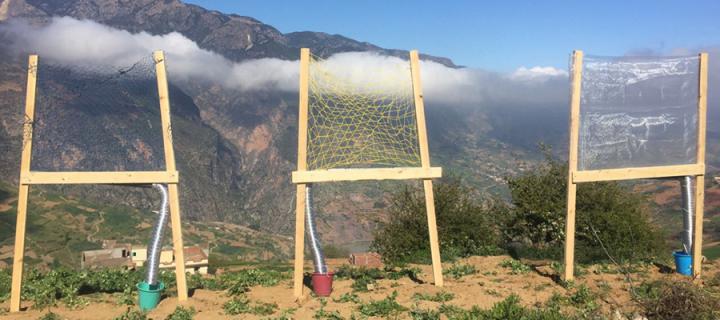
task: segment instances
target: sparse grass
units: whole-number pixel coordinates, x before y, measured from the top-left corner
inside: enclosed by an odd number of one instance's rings
[[[433,295],[422,293],[416,293],[413,295],[413,299],[418,300],[430,301],[435,302],[447,302],[452,300],[455,296],[454,294],[449,292],[443,291],[442,291]]]
[[[521,261],[513,259],[506,259],[501,262],[499,266],[511,269],[511,274],[518,275],[525,274],[531,271],[530,267],[522,263]]]
[[[320,300],[321,305],[320,309],[317,310],[313,316],[313,319],[320,320],[344,320],[344,319],[340,314],[338,311],[329,311],[325,310],[326,305],[327,307],[327,302],[324,298]]]
[[[62,317],[57,314],[50,311],[39,318],[37,319],[40,320],[62,320]]]
[[[440,320],[441,313],[439,310],[427,309],[421,309],[418,305],[414,305],[412,309],[409,312],[410,318],[414,320]]]
[[[338,299],[333,299],[334,302],[339,303],[346,303],[351,302],[356,304],[361,302],[360,299],[356,293],[352,292],[348,293],[345,293],[341,295]]]
[[[146,320],[148,319],[146,313],[145,313],[134,308],[128,307],[124,313],[114,319],[115,320]]]
[[[360,305],[358,310],[361,314],[365,316],[386,317],[397,315],[402,312],[408,309],[399,304],[396,300],[398,294],[395,290],[391,295],[382,300],[372,301],[368,303]]]
[[[455,279],[459,279],[465,276],[470,275],[477,273],[476,269],[473,265],[465,264],[453,264],[452,266],[446,269],[443,273],[450,276]]]
[[[274,313],[277,309],[277,304],[273,303],[255,302],[251,302],[247,297],[243,296],[237,296],[223,304],[223,308],[226,314],[230,315],[249,314],[264,316],[270,315]]]
[[[195,314],[196,314],[196,310],[192,307],[188,308],[186,308],[182,306],[177,306],[175,310],[164,319],[167,320],[192,320]]]

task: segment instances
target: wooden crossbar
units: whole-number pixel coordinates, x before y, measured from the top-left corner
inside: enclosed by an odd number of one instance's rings
[[[573,172],[573,183],[600,181],[607,181],[624,180],[657,178],[668,177],[691,176],[701,175],[705,173],[705,168],[704,164],[689,164],[687,165],[657,166],[655,167],[628,168],[597,170],[579,171]]]
[[[179,174],[176,170],[172,172],[166,171],[108,172],[45,172],[31,171],[21,176],[20,183],[28,185],[39,184],[128,184],[175,183],[179,183]]]
[[[395,180],[418,179],[425,179],[440,178],[442,175],[442,168],[438,167],[420,168],[406,168],[401,167],[397,168],[367,168],[345,169],[314,170],[310,171],[293,171],[292,178],[293,183],[304,183],[325,182],[346,181],[375,180]]]

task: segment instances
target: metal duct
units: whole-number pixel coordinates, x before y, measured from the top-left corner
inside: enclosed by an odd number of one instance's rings
[[[167,223],[168,209],[168,193],[167,186],[162,184],[153,184],[154,188],[160,191],[162,197],[162,201],[157,222],[153,232],[151,241],[148,247],[148,252],[146,282],[151,285],[156,285],[157,283],[160,258],[162,247],[162,241],[165,227]]]
[[[693,230],[694,200],[694,192],[693,177],[689,176],[685,176],[681,178],[682,209],[683,207],[683,226],[684,230],[682,236],[683,249],[685,253],[690,254],[692,246],[693,236]]]
[[[313,208],[312,188],[310,184],[307,184],[305,188],[306,194],[305,205],[305,209],[307,225],[307,231],[309,235],[310,246],[313,252],[315,273],[327,274],[327,267],[315,226],[315,222]]]

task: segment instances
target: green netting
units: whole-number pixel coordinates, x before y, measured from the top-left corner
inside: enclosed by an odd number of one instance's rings
[[[337,60],[324,60],[312,55],[310,60],[309,74],[308,147],[307,161],[309,170],[339,168],[391,167],[421,166],[415,109],[410,67],[409,62],[398,59],[389,59],[381,66],[350,67]]]
[[[164,149],[154,61],[149,54],[131,64],[119,66],[113,65],[90,65],[64,64],[40,57],[37,73],[35,116],[33,124],[33,136],[31,169],[37,171],[151,171],[164,169]]]

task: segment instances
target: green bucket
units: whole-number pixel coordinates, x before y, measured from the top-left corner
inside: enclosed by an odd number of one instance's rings
[[[159,282],[155,285],[151,285],[144,281],[137,284],[137,288],[139,293],[139,306],[142,311],[148,311],[154,309],[158,304],[160,300],[162,292],[165,288],[163,283]]]

